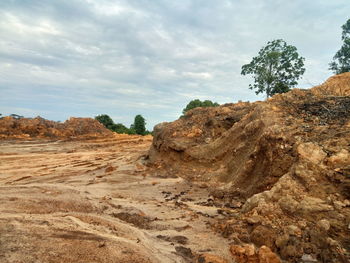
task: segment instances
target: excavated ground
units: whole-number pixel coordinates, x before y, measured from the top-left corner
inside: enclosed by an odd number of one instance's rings
[[[201,182],[211,189],[213,200],[206,204],[211,207],[224,207],[232,209],[228,217],[213,225],[215,229],[232,242],[231,251],[237,262],[244,263],[280,262],[281,261],[264,261],[259,255],[259,251],[267,247],[280,256],[283,262],[306,262],[345,263],[350,261],[350,73],[345,73],[331,78],[321,85],[307,90],[296,89],[284,94],[278,94],[264,102],[228,104],[211,108],[197,108],[188,112],[181,118],[171,123],[161,123],[154,128],[154,139],[149,154],[149,165],[156,167],[161,167],[164,173],[176,175],[194,182]]]
[[[62,125],[40,119],[16,121],[7,117],[0,122],[0,138],[42,138],[36,141],[0,141],[0,262],[125,262],[272,263],[290,262],[297,263],[348,263],[350,259],[350,72],[330,78],[325,84],[306,90],[294,90],[288,93],[276,95],[265,102],[228,104],[217,107],[193,109],[177,121],[156,125],[153,138],[133,136],[121,135],[113,136],[94,120],[73,119]],[[71,141],[44,141],[49,137]]]
[[[151,170],[142,164],[151,143],[152,137],[120,136],[84,141],[50,141],[44,140],[20,141],[0,140],[0,263],[71,262],[77,263],[96,262],[195,262],[206,262],[210,259],[222,260],[213,262],[232,262],[229,250],[229,241],[211,229],[210,225],[219,218],[223,218],[216,208],[201,205],[208,201],[208,190],[181,178],[163,178],[156,170]]]

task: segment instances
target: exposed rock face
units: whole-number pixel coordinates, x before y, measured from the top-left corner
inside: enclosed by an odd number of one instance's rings
[[[56,122],[47,120],[40,117],[37,117],[33,119],[23,118],[19,119],[15,119],[11,117],[5,117],[0,119],[0,139],[20,139],[43,138],[58,138],[62,139],[77,138],[90,138],[102,136],[109,136],[113,133],[107,129],[98,121],[90,118],[71,118],[63,123]]]
[[[302,258],[316,258],[321,262],[347,262],[350,258],[350,238],[348,227],[350,218],[350,72],[332,77],[323,84],[308,90],[295,89],[288,93],[276,95],[265,102],[229,104],[213,108],[197,108],[190,111],[182,118],[174,122],[161,124],[155,127],[153,144],[149,153],[150,163],[170,174],[175,174],[193,181],[204,182],[212,188],[214,203],[227,206],[239,202],[244,203],[241,208],[231,205],[236,210],[234,218],[229,215],[217,227],[219,231],[240,243],[252,242],[259,246],[266,245],[288,262],[300,262]]]

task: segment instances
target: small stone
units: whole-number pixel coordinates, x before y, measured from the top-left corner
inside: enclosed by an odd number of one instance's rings
[[[262,246],[273,247],[275,243],[276,237],[277,239],[276,234],[272,228],[260,225],[256,227],[255,227],[250,236],[251,242],[252,242],[257,246]]]
[[[255,249],[254,245],[248,244],[246,244],[242,246],[238,245],[232,245],[230,248],[231,253],[234,257],[240,259],[238,258],[254,256],[255,254]]]
[[[333,203],[335,208],[338,210],[343,209],[341,208],[346,207],[346,204],[342,203],[344,202],[338,201],[334,201]]]
[[[301,230],[296,226],[294,225],[288,225],[286,229],[288,234],[292,236],[296,236],[300,237],[302,233],[301,234]]]
[[[175,249],[178,254],[186,258],[193,258],[194,256],[190,248],[187,248],[183,246],[176,246]]]
[[[320,164],[327,155],[319,146],[310,142],[306,143],[304,143],[299,145],[297,148],[298,153],[301,158],[304,159],[305,159],[315,164]]]
[[[106,243],[104,242],[99,242],[98,247],[101,248],[106,246]]]
[[[205,143],[209,144],[211,141],[211,137],[210,139],[209,137],[205,139]]]
[[[339,244],[337,241],[329,237],[326,239],[328,245],[332,247],[337,247]]]
[[[242,203],[238,201],[233,201],[230,203],[225,204],[226,207],[233,208],[238,208],[242,207]]]
[[[105,169],[105,173],[109,173],[115,170],[115,167],[111,166],[109,166]]]
[[[310,263],[317,262],[317,259],[312,256],[313,255],[307,254],[303,254],[302,258],[301,259],[303,263]]]
[[[279,257],[274,253],[273,253],[269,247],[263,246],[259,249],[258,253],[259,263],[281,263],[281,261]]]
[[[280,236],[276,239],[275,243],[278,248],[282,248],[282,247],[286,246],[289,240],[289,235],[287,234],[283,234],[285,235]]]
[[[299,220],[298,225],[301,229],[305,229],[307,225],[308,224],[304,221],[300,221]]]
[[[328,159],[328,164],[336,168],[342,167],[350,164],[350,154],[346,149],[342,149],[342,150],[329,158]]]
[[[258,215],[254,215],[252,216],[247,218],[247,223],[253,225],[259,223],[261,221],[259,216]]]
[[[298,208],[302,215],[303,214],[308,214],[312,213],[325,212],[334,210],[332,206],[328,205],[325,201],[319,198],[312,197],[306,196],[300,203],[298,207]]]
[[[298,202],[291,197],[290,195],[286,195],[286,196],[281,198],[278,202],[279,205],[283,211],[291,213],[295,213],[297,209],[298,205]]]
[[[265,196],[264,191],[263,193],[259,193],[254,195],[251,197],[247,199],[242,208],[242,212],[246,213],[247,212],[251,211],[254,208],[265,202]]]
[[[321,229],[325,231],[328,231],[329,230],[331,225],[330,226],[330,222],[326,219],[323,219],[317,222],[317,226]]]
[[[200,255],[197,260],[197,263],[228,263],[228,261],[218,256],[206,253],[201,255]]]
[[[280,254],[282,257],[283,258],[296,257],[298,256],[298,252],[296,247],[292,245],[288,245],[286,246],[285,246],[281,249]]]

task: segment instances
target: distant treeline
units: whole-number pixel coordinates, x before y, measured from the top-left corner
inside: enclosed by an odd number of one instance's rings
[[[134,123],[128,128],[124,125],[120,123],[114,123],[114,122],[110,116],[106,114],[102,114],[95,117],[95,119],[99,121],[101,123],[108,129],[117,133],[124,134],[130,134],[147,135],[152,133],[146,129],[146,123],[145,118],[141,115],[136,115],[134,119]]]

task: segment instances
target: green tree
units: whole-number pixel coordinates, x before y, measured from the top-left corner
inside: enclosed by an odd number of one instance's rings
[[[188,111],[195,108],[200,107],[213,107],[218,106],[220,105],[216,102],[213,102],[209,100],[201,101],[199,99],[195,99],[195,100],[190,101],[183,110],[182,113],[184,114]]]
[[[109,115],[103,114],[95,117],[95,119],[99,121],[101,123],[108,129],[115,132],[122,134],[134,134],[133,131],[132,131],[122,124],[120,123],[114,123],[114,122]]]
[[[134,124],[131,124],[129,129],[129,133],[127,134],[136,134],[136,133],[135,129]]]
[[[350,72],[350,19],[348,19],[348,20],[342,27],[342,36],[343,44],[340,49],[336,53],[333,58],[333,60],[329,65],[329,69],[333,71],[336,74],[338,74],[346,72]]]
[[[143,116],[141,115],[136,115],[134,121],[133,127],[136,133],[137,134],[141,135],[145,135],[146,131],[145,124],[146,126],[146,122]]]
[[[254,84],[250,84],[249,88],[253,90],[254,88],[256,94],[262,93],[266,93],[267,98],[277,93],[283,93],[289,91],[293,86],[297,85],[297,80],[301,78],[305,71],[304,64],[305,59],[298,54],[296,47],[289,45],[282,39],[279,39],[268,42],[266,46],[261,49],[256,57],[253,57],[252,61],[248,64],[243,65],[241,73],[243,75],[252,74],[254,79]]]
[[[120,123],[117,123],[113,125],[113,131],[114,131],[121,134],[129,134],[129,129],[127,127]]]
[[[109,115],[105,114],[101,114],[103,115],[99,115],[94,118],[99,121],[102,124],[108,129],[113,130],[114,127],[115,129],[115,124],[114,122]]]

